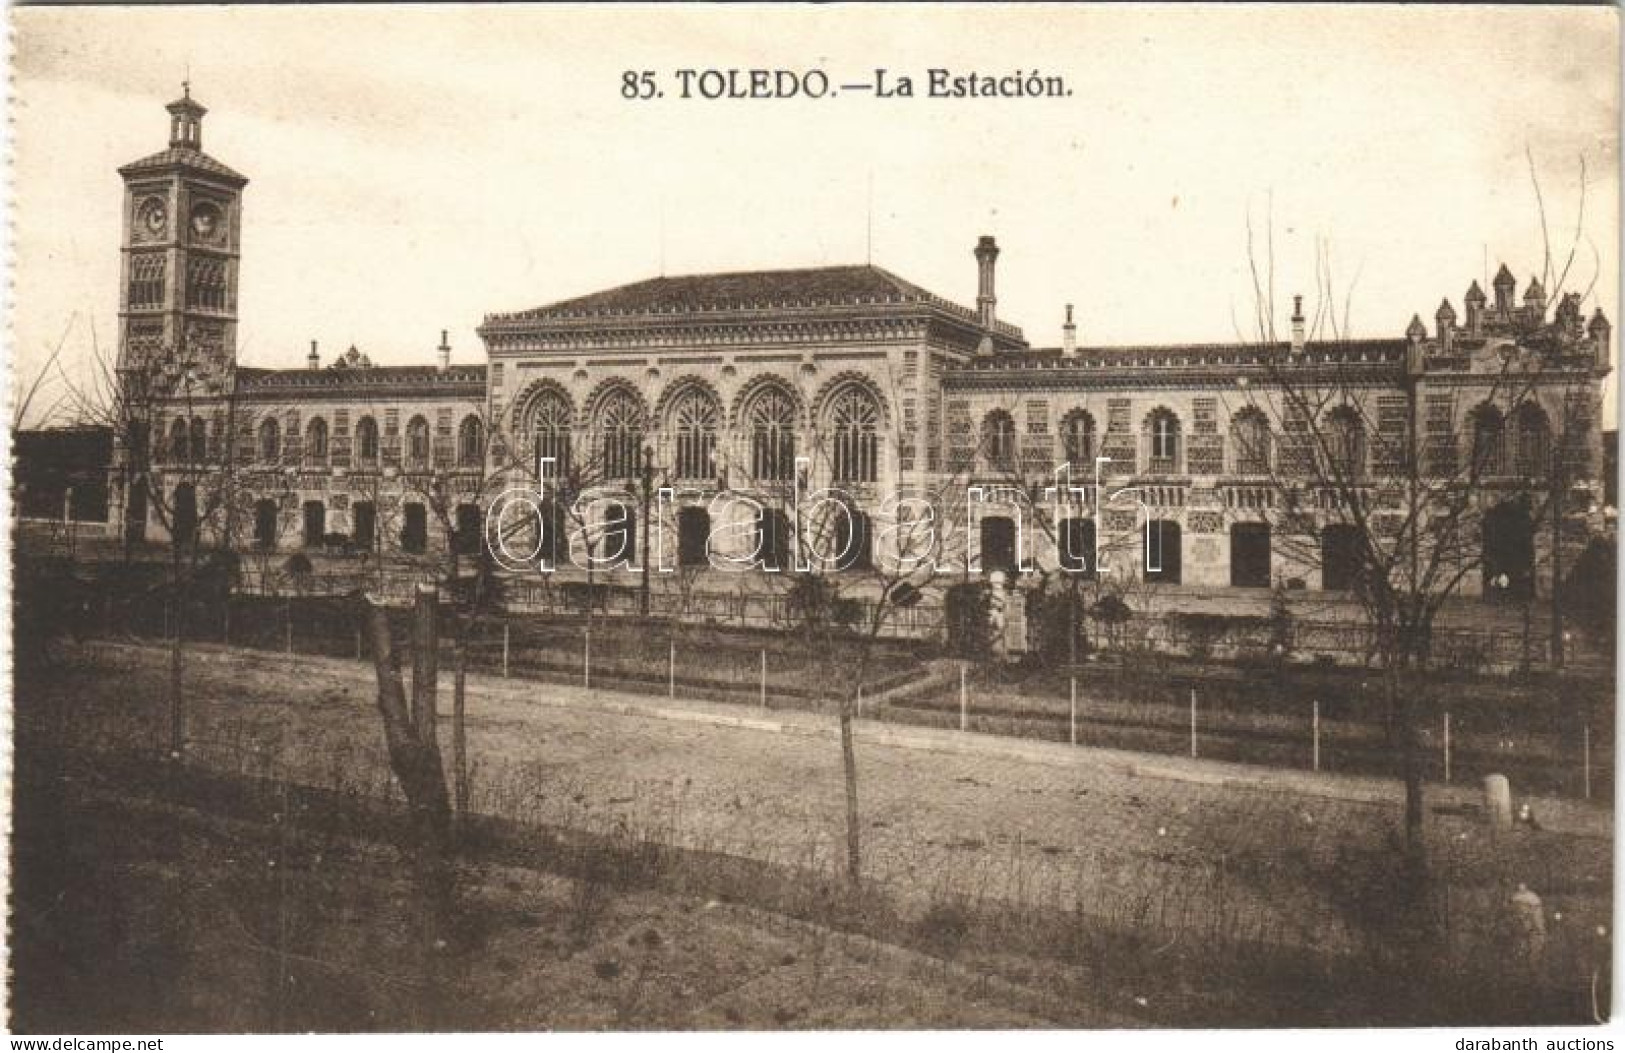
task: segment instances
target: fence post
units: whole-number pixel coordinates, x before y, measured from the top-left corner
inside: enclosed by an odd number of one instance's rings
[[[675,636],[669,637],[668,670],[668,697],[675,699]]]
[[[583,684],[585,689],[590,690],[590,658],[591,654],[590,641],[590,627],[584,630],[583,669]]]
[[[1313,772],[1320,772],[1320,715],[1318,700],[1312,700],[1312,736],[1313,740],[1312,763]]]
[[[1444,780],[1447,784],[1451,782],[1451,740],[1450,735],[1451,725],[1449,712],[1445,712],[1443,716],[1443,748]]]
[[[1077,746],[1077,693],[1076,676],[1072,675],[1069,679],[1069,739],[1071,745]]]
[[[290,655],[294,654],[293,641],[292,616],[291,611],[291,599],[285,600],[285,643],[286,653]]]
[[[503,678],[509,678],[510,640],[510,624],[504,620],[503,627],[502,674]]]
[[[761,709],[767,709],[767,652],[764,647],[760,653],[760,687],[759,692]]]
[[[960,728],[962,732],[968,730],[968,701],[967,674],[968,664],[962,661],[960,672]]]
[[[1197,731],[1197,693],[1194,687],[1190,689],[1190,755],[1193,759],[1198,757]]]

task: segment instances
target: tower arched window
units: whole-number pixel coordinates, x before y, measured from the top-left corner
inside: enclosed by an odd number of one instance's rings
[[[836,482],[875,482],[878,474],[878,440],[879,408],[872,394],[858,386],[849,386],[837,394],[831,402],[829,417],[833,442],[832,459],[833,477]]]
[[[463,419],[459,426],[458,437],[458,465],[465,467],[479,466],[482,462],[484,455],[484,436],[482,423],[478,416],[471,414]]]
[[[1347,482],[1357,482],[1363,477],[1366,455],[1364,425],[1357,411],[1350,406],[1342,406],[1332,410],[1327,419],[1326,440],[1333,479]]]
[[[1515,429],[1515,453],[1517,474],[1526,478],[1538,478],[1544,476],[1550,468],[1551,440],[1549,420],[1544,410],[1537,404],[1530,402],[1520,406],[1514,419]]]
[[[1181,449],[1181,428],[1179,419],[1168,409],[1159,407],[1148,416],[1146,426],[1150,457],[1148,470],[1153,474],[1173,474],[1179,472]]]
[[[1014,469],[1016,464],[1016,432],[1015,423],[1011,415],[1003,410],[994,410],[985,416],[982,427],[982,440],[984,453],[989,467],[995,470],[1008,472]]]
[[[1504,469],[1504,445],[1505,421],[1499,410],[1489,405],[1480,405],[1472,415],[1471,471],[1478,477],[1503,474]]]
[[[1239,475],[1266,475],[1270,472],[1272,438],[1269,422],[1263,413],[1255,407],[1245,407],[1231,419],[1230,438],[1234,472]]]
[[[571,434],[573,414],[569,405],[562,395],[550,391],[537,399],[531,413],[530,426],[534,436],[538,470],[541,459],[551,458],[554,463],[549,473],[556,479],[569,472],[571,461]]]
[[[189,436],[188,423],[185,418],[176,418],[171,424],[168,431],[169,438],[167,456],[170,461],[176,463],[184,462],[188,459],[189,447]]]
[[[375,466],[379,456],[379,439],[377,422],[371,416],[365,416],[358,421],[355,428],[355,437],[359,462],[362,467]]]
[[[192,417],[189,427],[188,459],[195,463],[204,463],[208,458],[208,441],[207,426],[202,417]]]
[[[793,478],[796,447],[795,430],[796,405],[786,392],[776,387],[769,387],[756,395],[745,411],[751,438],[751,469],[753,478],[760,482],[787,481]]]
[[[409,422],[406,429],[406,454],[409,467],[421,469],[428,466],[431,452],[430,441],[430,431],[428,422],[423,416],[415,416]]]
[[[609,395],[600,406],[597,415],[597,425],[600,437],[603,473],[606,479],[628,479],[639,475],[645,426],[644,414],[641,406],[633,394],[625,390],[617,390]]]
[[[260,424],[258,433],[260,460],[265,463],[273,463],[279,460],[281,453],[281,437],[279,423],[273,418],[268,418]]]
[[[158,307],[162,305],[165,297],[166,264],[162,254],[149,254],[133,255],[130,260],[128,299],[130,308],[135,309]]]
[[[675,472],[678,479],[699,480],[715,477],[717,467],[715,461],[716,439],[720,415],[716,401],[707,391],[692,387],[680,395],[671,406],[670,419],[675,441]]]
[[[1075,474],[1087,474],[1093,470],[1095,454],[1095,423],[1088,411],[1074,410],[1066,415],[1062,422],[1061,430],[1064,458]]]

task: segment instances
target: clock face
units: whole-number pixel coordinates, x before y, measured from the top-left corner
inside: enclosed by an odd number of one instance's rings
[[[193,207],[191,214],[191,225],[194,232],[198,237],[206,239],[214,237],[220,229],[222,220],[221,212],[218,206],[210,202],[201,202]]]
[[[165,230],[167,223],[167,210],[162,200],[155,198],[150,198],[140,206],[138,216],[140,224],[149,234],[156,235],[160,234]]]

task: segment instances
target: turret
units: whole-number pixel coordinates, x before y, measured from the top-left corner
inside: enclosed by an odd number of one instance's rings
[[[1291,348],[1293,353],[1300,354],[1304,351],[1306,341],[1305,332],[1305,320],[1303,315],[1301,295],[1294,295],[1294,307],[1291,319]]]
[[[1611,368],[1610,346],[1611,326],[1599,305],[1586,328],[1595,345],[1594,350],[1595,364],[1598,371],[1605,373]]]
[[[1482,324],[1484,311],[1487,301],[1486,296],[1475,279],[1465,294],[1464,301],[1466,309],[1466,327],[1468,335],[1475,338],[1482,335]]]
[[[1448,299],[1444,299],[1436,313],[1436,318],[1438,334],[1438,342],[1442,353],[1447,354],[1451,353],[1453,349],[1456,314]]]
[[[1075,356],[1077,351],[1076,344],[1076,326],[1073,319],[1073,304],[1067,304],[1065,308],[1065,322],[1063,326],[1063,347],[1064,355],[1068,357]]]
[[[995,267],[999,251],[993,236],[982,235],[979,239],[974,251],[978,266],[978,285],[977,308],[979,321],[984,329],[992,329],[996,316]]]
[[[1407,364],[1407,374],[1413,376],[1421,374],[1423,357],[1422,350],[1423,344],[1427,331],[1418,314],[1414,316],[1406,330],[1407,344],[1406,360]]]
[[[1492,283],[1495,296],[1495,310],[1499,321],[1510,322],[1516,281],[1507,267],[1503,262]]]
[[[449,369],[450,361],[450,348],[447,330],[442,330],[441,342],[437,349],[437,368],[443,372]]]
[[[1532,277],[1524,295],[1525,315],[1529,323],[1538,324],[1544,321],[1546,305],[1546,295],[1542,286],[1537,278]]]

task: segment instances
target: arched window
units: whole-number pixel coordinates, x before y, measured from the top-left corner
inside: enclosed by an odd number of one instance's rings
[[[547,392],[537,399],[532,410],[530,425],[534,437],[538,468],[542,458],[551,458],[554,463],[550,474],[556,479],[570,471],[572,410],[563,396],[555,392]]]
[[[875,482],[878,470],[878,437],[879,409],[874,398],[868,391],[856,386],[849,386],[837,394],[831,402],[829,417],[833,439],[833,477],[836,482]]]
[[[326,463],[328,455],[328,426],[325,418],[315,417],[310,420],[306,427],[304,450],[305,458],[308,465],[319,466]]]
[[[609,479],[626,479],[639,475],[645,423],[642,407],[630,391],[617,390],[604,399],[597,413],[597,427],[600,435],[603,475]]]
[[[430,455],[430,433],[428,421],[423,416],[414,416],[408,424],[406,431],[406,451],[408,467],[423,468],[428,466]]]
[[[755,396],[745,411],[745,416],[750,432],[752,477],[758,481],[787,481],[793,478],[795,454],[795,405],[787,392],[771,386]]]
[[[1168,409],[1160,407],[1147,416],[1146,427],[1150,458],[1149,470],[1153,474],[1175,474],[1179,469],[1179,461],[1181,450],[1181,432],[1179,419]]]
[[[478,466],[483,462],[484,446],[483,426],[478,416],[471,414],[463,419],[459,427],[458,436],[458,464],[465,467]]]
[[[715,478],[717,466],[715,460],[717,433],[720,415],[715,399],[703,389],[691,388],[677,397],[670,410],[670,420],[675,442],[675,474],[681,480],[698,480]]]
[[[1271,431],[1268,419],[1257,407],[1246,407],[1235,414],[1230,425],[1230,440],[1234,474],[1242,475],[1268,475],[1271,467]]]
[[[1548,416],[1539,405],[1529,402],[1520,406],[1514,418],[1516,471],[1518,475],[1528,478],[1539,478],[1549,471],[1551,438]]]
[[[260,461],[268,463],[275,463],[280,457],[281,440],[280,435],[280,426],[274,418],[266,418],[259,427],[259,449]]]
[[[360,418],[356,425],[355,435],[359,461],[362,466],[376,465],[379,455],[378,427],[375,420],[369,416]]]
[[[1066,415],[1061,426],[1064,458],[1076,475],[1087,475],[1093,471],[1095,454],[1095,424],[1091,415],[1084,410],[1074,410]]]
[[[984,417],[982,428],[982,444],[988,466],[994,470],[1008,472],[1014,470],[1016,463],[1016,425],[1010,414],[1002,410],[993,410]]]
[[[1471,469],[1476,476],[1501,475],[1504,470],[1504,420],[1500,412],[1494,406],[1480,405],[1472,415]]]
[[[208,448],[207,427],[205,421],[200,417],[193,417],[190,423],[189,432],[189,459],[196,463],[204,463],[208,458]]]
[[[170,426],[167,456],[170,461],[178,463],[186,460],[188,456],[189,440],[188,424],[185,418],[176,418]]]
[[[1350,406],[1340,406],[1327,415],[1326,442],[1332,476],[1334,480],[1349,482],[1359,481],[1363,476],[1366,456],[1364,426],[1358,412]]]

